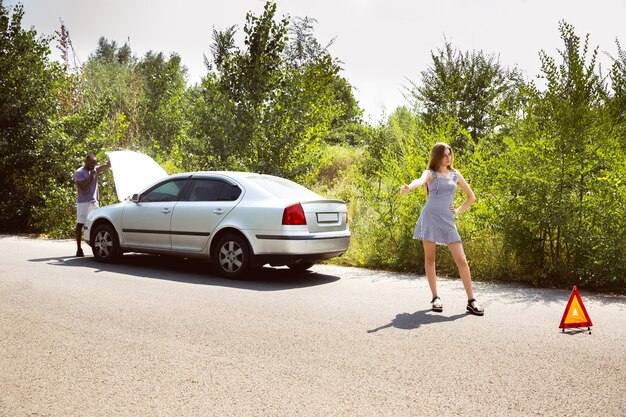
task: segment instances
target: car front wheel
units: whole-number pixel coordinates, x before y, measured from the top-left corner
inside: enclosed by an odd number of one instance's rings
[[[94,232],[92,244],[92,252],[97,261],[108,263],[118,260],[122,253],[117,235],[113,227],[107,224],[102,224],[97,227]]]
[[[250,263],[251,251],[246,240],[241,236],[233,234],[229,234],[220,238],[215,248],[213,256],[213,263],[217,272],[224,277],[233,278],[238,278],[249,269]]]

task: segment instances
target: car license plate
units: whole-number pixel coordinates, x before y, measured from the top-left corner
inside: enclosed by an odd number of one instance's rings
[[[339,218],[339,214],[337,213],[317,213],[317,217],[318,223],[333,223],[338,222]]]

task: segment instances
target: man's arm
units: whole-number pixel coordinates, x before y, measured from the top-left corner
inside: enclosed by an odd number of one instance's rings
[[[96,168],[98,173],[101,173],[107,170],[111,167],[111,165],[110,161],[107,161],[105,164],[101,165]]]
[[[96,174],[96,169],[95,169],[91,171],[90,170],[89,176],[85,179],[80,180],[76,179],[75,178],[75,183],[81,192],[82,191],[86,191],[92,182],[95,178]]]

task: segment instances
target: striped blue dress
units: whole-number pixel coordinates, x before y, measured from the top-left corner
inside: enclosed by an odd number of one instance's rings
[[[439,245],[448,245],[448,244],[462,241],[456,227],[454,216],[449,207],[453,202],[458,178],[458,174],[456,170],[452,170],[450,178],[442,177],[434,171],[430,170],[433,178],[428,187],[429,192],[427,201],[422,210],[414,230],[413,239],[431,241]]]

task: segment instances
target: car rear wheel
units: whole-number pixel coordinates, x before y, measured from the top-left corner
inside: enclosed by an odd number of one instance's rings
[[[215,248],[213,256],[213,263],[217,272],[224,277],[233,278],[238,278],[248,270],[250,265],[251,251],[246,240],[241,236],[233,234],[229,234],[220,238]]]
[[[117,235],[112,226],[108,224],[104,224],[97,226],[94,232],[92,244],[92,252],[97,261],[108,263],[118,260],[122,254]]]
[[[294,271],[304,271],[310,269],[316,263],[312,262],[302,262],[300,263],[292,264],[288,265],[289,268]]]

